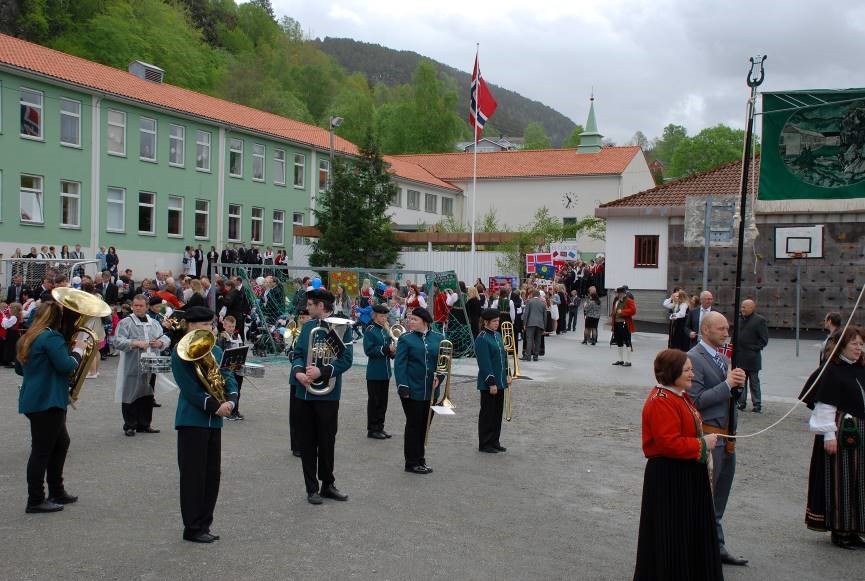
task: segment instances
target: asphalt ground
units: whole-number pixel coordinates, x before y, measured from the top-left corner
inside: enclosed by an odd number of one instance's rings
[[[361,356],[345,378],[336,451],[336,485],[351,496],[349,502],[310,506],[306,501],[300,463],[288,450],[287,366],[268,365],[265,378],[245,383],[241,408],[247,419],[224,427],[221,489],[213,530],[223,538],[210,546],[182,542],[173,415],[177,394],[160,395],[153,424],[163,433],[124,437],[119,405],[113,402],[115,358],[104,363],[98,379],[87,381],[78,410],[69,410],[68,426],[72,441],[65,472],[67,489],[81,499],[57,514],[26,515],[25,469],[30,443],[28,420],[17,413],[17,375],[0,369],[0,540],[0,579],[324,579],[630,579],[634,565],[644,460],[640,446],[640,411],[652,379],[650,360],[666,341],[661,335],[636,334],[633,368],[611,367],[616,351],[604,343],[585,347],[574,333],[547,339],[547,356],[537,363],[520,362],[526,379],[515,383],[513,421],[504,425],[502,437],[507,453],[490,455],[477,452],[477,398],[473,361],[458,361],[454,367],[453,392],[457,415],[435,420],[426,457],[436,472],[425,476],[404,473],[402,453],[403,412],[393,396],[386,427],[395,438],[381,441],[366,438],[364,362]],[[748,568],[724,567],[727,579],[788,579],[855,578],[861,576],[864,553],[835,549],[826,535],[808,531],[803,523],[810,444],[806,409],[800,408],[770,433],[738,443],[738,468],[724,525],[729,549],[750,559]],[[773,340],[766,353],[764,414],[743,413],[740,433],[755,431],[782,416],[816,362],[816,342],[802,344],[802,357],[793,356],[793,341]]]

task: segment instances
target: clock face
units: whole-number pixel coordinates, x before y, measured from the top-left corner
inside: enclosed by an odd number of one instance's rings
[[[561,199],[562,205],[566,208],[570,209],[576,206],[578,202],[578,195],[572,192],[567,192],[562,195]]]

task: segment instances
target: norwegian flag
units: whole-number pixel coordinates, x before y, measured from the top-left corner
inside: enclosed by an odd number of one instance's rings
[[[469,122],[474,131],[474,141],[477,142],[483,129],[485,123],[494,113],[497,107],[497,103],[487,86],[480,72],[478,56],[476,53],[471,85]]]
[[[717,348],[717,352],[722,355],[727,357],[728,359],[732,360],[733,352],[733,343],[726,343],[721,346]]]

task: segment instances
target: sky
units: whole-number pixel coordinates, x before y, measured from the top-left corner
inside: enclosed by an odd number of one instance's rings
[[[718,123],[744,128],[749,90],[745,82],[751,56],[765,54],[765,80],[759,91],[799,89],[865,87],[865,2],[850,0],[714,0],[565,0],[462,0],[271,0],[278,19],[287,14],[299,22],[310,37],[345,37],[420,54],[470,73],[478,43],[483,78],[554,108],[579,124],[585,123],[592,90],[600,133],[621,145],[630,141],[637,129],[653,140],[669,122],[687,127],[689,136]]]

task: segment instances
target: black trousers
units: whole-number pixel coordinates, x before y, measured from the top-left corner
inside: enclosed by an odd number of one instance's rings
[[[208,532],[213,521],[213,514],[218,496],[221,471],[221,429],[211,428],[187,427],[177,427],[178,445],[178,463],[180,475],[180,503],[185,535],[193,535],[203,532]]]
[[[43,411],[27,413],[31,429],[31,453],[27,465],[28,505],[41,504],[45,498],[44,482],[47,478],[49,496],[58,496],[64,493],[63,470],[70,440],[66,427],[66,409],[50,408]]]
[[[368,432],[379,431],[383,431],[388,402],[389,380],[368,380],[367,381],[368,398],[367,407],[367,428]]]
[[[124,421],[123,430],[131,429],[136,430],[140,430],[151,426],[152,421],[154,397],[153,395],[140,397],[131,403],[121,403],[121,409]]]
[[[239,402],[241,394],[241,390],[244,378],[244,376],[240,375],[234,374],[237,385],[238,390],[237,395],[237,399],[235,403],[235,406],[232,413],[235,415],[239,414]]]
[[[400,398],[406,418],[406,424],[404,434],[404,445],[405,467],[413,467],[426,464],[424,439],[425,440],[430,409],[430,400],[414,400],[407,398]]]
[[[480,409],[478,421],[479,449],[496,446],[500,446],[500,439],[504,401],[504,390],[499,389],[495,395],[491,395],[488,390],[480,390]]]
[[[303,472],[307,493],[320,492],[319,481],[321,481],[321,488],[334,484],[334,452],[338,423],[339,400],[308,400],[297,398],[295,404],[298,409],[297,436],[299,441],[303,468]]]
[[[297,435],[298,418],[297,418],[299,410],[294,386],[290,386],[289,416],[290,447],[292,452],[300,451],[300,441]]]

